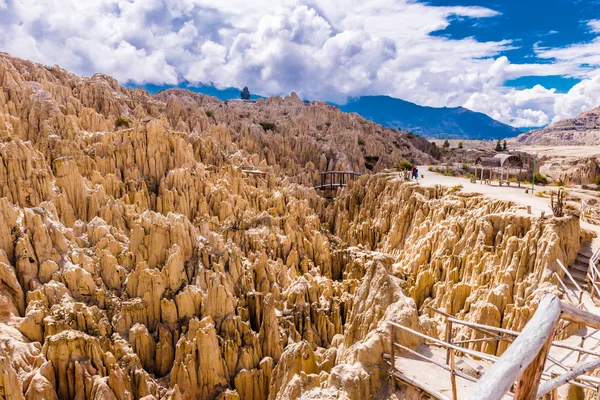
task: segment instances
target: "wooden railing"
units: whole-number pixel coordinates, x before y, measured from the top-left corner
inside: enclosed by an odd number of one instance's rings
[[[567,382],[579,376],[600,366],[600,359],[593,363],[579,364],[571,370],[558,377],[546,382],[540,387],[539,385],[544,366],[558,322],[561,318],[575,323],[600,329],[600,317],[562,302],[555,295],[547,295],[542,298],[535,314],[525,327],[521,333],[496,363],[492,365],[470,392],[468,399],[473,400],[500,400],[516,381],[514,398],[518,400],[529,400],[538,398]]]
[[[396,366],[396,350],[404,351],[420,359],[424,359],[449,372],[452,391],[452,400],[457,399],[456,376],[476,384],[471,388],[468,399],[476,400],[493,400],[500,399],[507,395],[519,400],[529,400],[538,398],[566,383],[597,392],[600,385],[600,379],[583,374],[599,367],[600,363],[600,353],[583,348],[585,340],[597,332],[595,331],[581,338],[581,347],[553,341],[559,319],[600,329],[600,317],[562,302],[555,295],[547,295],[542,298],[535,314],[521,332],[479,324],[458,319],[442,311],[429,307],[433,311],[446,317],[446,334],[445,341],[432,337],[395,323],[390,323],[392,342],[391,366],[394,377],[427,393],[437,399],[450,400],[444,394],[416,379],[402,373]],[[446,363],[434,360],[416,351],[393,341],[396,329],[400,329],[424,339],[432,345],[446,348]],[[461,354],[488,361],[494,363],[479,380],[456,369],[454,360],[456,356]],[[551,345],[577,352],[577,364],[582,354],[593,355],[599,359],[570,367],[548,355]],[[511,343],[502,356],[498,357],[461,346],[484,341],[503,341]],[[487,336],[476,339],[453,341],[452,330],[454,325],[461,325]],[[565,371],[562,375],[556,376],[543,372],[546,360]],[[540,387],[540,382],[543,377],[546,381]]]
[[[580,219],[583,221],[597,224],[600,219],[600,214],[597,209],[590,205],[583,199],[581,200],[580,215]]]
[[[348,183],[354,181],[359,178],[362,174],[357,172],[349,171],[329,171],[325,172],[320,172],[320,184],[314,187],[318,190],[336,190],[340,188],[346,187]]]
[[[600,296],[600,289],[597,283],[597,279],[600,278],[600,273],[598,270],[597,264],[600,259],[600,248],[598,248],[589,260],[588,271],[587,277],[590,285],[591,298],[594,299],[596,293]]]
[[[582,303],[583,295],[584,291],[576,281],[568,270],[563,264],[560,260],[556,259],[557,262],[560,267],[571,282],[575,287],[577,290],[578,295],[578,299],[576,303],[573,304],[577,305],[581,305]],[[560,278],[559,279],[561,286],[567,295],[568,295],[568,291],[564,284]]]

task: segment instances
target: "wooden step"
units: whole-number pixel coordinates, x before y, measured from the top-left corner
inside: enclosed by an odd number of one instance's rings
[[[587,271],[582,271],[578,269],[570,269],[569,271],[570,273],[576,281],[579,280],[587,281]]]
[[[565,278],[564,283],[567,289],[571,290],[573,293],[577,293],[577,289],[573,284],[568,278]],[[583,282],[576,280],[577,283],[583,291],[590,291],[589,284],[588,286],[587,282]]]
[[[588,264],[584,264],[577,262],[576,262],[572,264],[568,268],[571,273],[571,270],[579,271],[584,273],[587,274],[589,266]]]
[[[581,253],[578,253],[576,257],[576,261],[585,264],[589,264],[590,258],[592,258],[588,256]]]

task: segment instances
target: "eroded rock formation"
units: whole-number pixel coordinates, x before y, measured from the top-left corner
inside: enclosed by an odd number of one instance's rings
[[[580,225],[571,218],[539,220],[511,212],[514,205],[481,197],[453,196],[440,189],[408,185],[392,174],[365,175],[330,203],[312,189],[320,171],[337,169],[380,172],[404,158],[427,163],[431,158],[398,133],[336,110],[306,105],[295,95],[252,103],[228,102],[179,90],[165,91],[153,97],[142,91],[121,88],[113,79],[99,74],[89,79],[77,77],[57,67],[45,67],[0,54],[0,394],[1,398],[26,399],[192,399],[393,398],[383,355],[390,352],[389,321],[441,335],[443,328],[425,306],[432,305],[472,320],[515,329],[522,327],[534,310],[536,300],[543,293],[557,290],[552,275],[557,258],[567,263],[576,256]],[[412,347],[419,345],[418,338],[397,331],[396,341]]]

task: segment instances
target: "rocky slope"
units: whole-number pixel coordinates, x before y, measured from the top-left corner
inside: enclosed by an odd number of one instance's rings
[[[122,88],[112,79],[101,74],[85,80],[56,67],[49,68],[0,54],[0,399],[197,399],[394,398],[382,354],[390,352],[389,320],[442,336],[444,328],[425,306],[434,305],[471,320],[519,330],[526,323],[542,293],[557,290],[551,274],[558,258],[567,264],[575,258],[579,242],[579,224],[573,217],[541,220],[512,213],[513,204],[477,197],[455,196],[443,189],[422,187],[402,182],[393,174],[366,175],[329,203],[311,188],[320,171],[338,169],[383,171],[404,157],[420,162],[431,161],[427,145],[338,110],[304,105],[295,95],[254,103],[228,102],[177,90],[150,96],[146,92]],[[410,347],[420,344],[416,337],[399,333],[395,340]],[[266,175],[244,174],[239,166],[259,167]],[[503,349],[484,348],[497,354]]]
[[[542,129],[532,131],[519,135],[515,140],[516,143],[526,145],[600,145],[600,107],[579,114],[574,118],[570,118],[558,121]]]

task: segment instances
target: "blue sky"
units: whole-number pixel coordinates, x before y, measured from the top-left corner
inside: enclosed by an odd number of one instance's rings
[[[481,21],[457,18],[445,29],[432,33],[439,36],[458,39],[473,37],[479,41],[492,41],[501,38],[511,40],[514,48],[500,53],[510,59],[514,63],[548,63],[553,61],[538,57],[534,49],[538,47],[547,48],[557,48],[566,47],[576,43],[584,43],[592,41],[598,34],[593,31],[587,22],[600,18],[600,1],[564,0],[529,0],[519,1],[515,0],[505,1],[472,0],[456,1],[433,0],[427,2],[432,5],[441,6],[455,5],[482,6],[501,12],[499,16]],[[528,76],[508,81],[505,85],[518,88],[531,88],[537,84],[565,93],[581,80],[576,70],[575,76],[561,75],[539,76]]]
[[[267,95],[283,95],[295,90],[303,98],[343,103],[347,98],[365,95],[387,95],[429,106],[463,106],[517,127],[540,126],[600,106],[600,4],[595,0],[525,0],[521,1],[477,0],[279,0],[230,0],[218,2],[206,0],[0,0],[0,50],[16,56],[52,65],[57,64],[80,75],[90,76],[98,72],[112,75],[124,84],[143,85],[213,84],[219,88],[249,86],[252,92]]]

